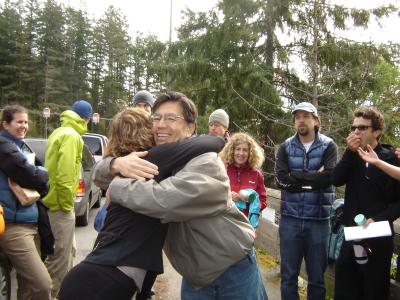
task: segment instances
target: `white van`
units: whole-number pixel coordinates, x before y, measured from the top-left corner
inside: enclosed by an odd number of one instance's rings
[[[85,144],[90,150],[92,153],[96,162],[97,162],[102,159],[105,152],[106,145],[108,144],[108,138],[105,136],[100,134],[92,133],[87,133],[82,136],[82,137]]]

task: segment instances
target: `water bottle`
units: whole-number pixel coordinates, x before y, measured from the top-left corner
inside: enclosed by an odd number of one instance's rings
[[[255,192],[253,189],[243,189],[239,191],[239,194],[244,198],[246,202],[250,203],[254,201],[256,197]]]
[[[355,256],[355,259],[358,264],[366,264],[368,261],[368,253],[366,248],[362,245],[361,240],[357,240],[353,241],[353,248]],[[357,226],[362,226],[365,224],[366,220],[365,216],[363,214],[359,214],[355,216],[354,220]]]

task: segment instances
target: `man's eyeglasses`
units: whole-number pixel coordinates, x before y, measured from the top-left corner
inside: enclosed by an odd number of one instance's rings
[[[163,118],[165,123],[171,124],[177,121],[178,118],[183,119],[185,118],[182,116],[177,115],[174,113],[167,113],[163,115],[154,113],[155,114],[151,115],[151,120],[155,123],[156,123],[160,122]]]
[[[367,125],[359,125],[357,126],[352,126],[350,127],[350,131],[352,131],[352,132],[356,130],[357,128],[360,131],[364,131],[373,126]]]

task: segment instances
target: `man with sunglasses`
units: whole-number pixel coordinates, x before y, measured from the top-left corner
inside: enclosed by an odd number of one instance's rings
[[[354,217],[359,214],[363,214],[367,220],[364,228],[373,222],[388,220],[393,228],[392,222],[400,216],[400,183],[373,165],[367,163],[361,159],[357,153],[357,149],[361,148],[365,150],[368,144],[372,147],[380,159],[390,164],[399,166],[399,162],[391,146],[380,144],[379,140],[384,130],[384,120],[382,115],[377,109],[370,107],[362,107],[355,110],[353,123],[346,141],[347,147],[342,158],[333,171],[333,181],[335,186],[346,185],[343,221],[345,226],[355,226]],[[393,237],[382,237],[365,240],[362,244],[368,253],[368,261],[364,264],[357,264],[352,243],[344,241],[336,264],[335,281],[335,300],[380,299],[389,299],[391,257],[393,252]]]
[[[319,132],[320,122],[317,110],[313,104],[307,102],[303,102],[296,105],[292,112],[294,125],[297,132],[280,145],[276,155],[275,170],[277,184],[281,191],[281,219],[279,228],[281,263],[281,296],[283,300],[299,299],[298,288],[298,277],[303,257],[305,261],[308,278],[308,285],[307,289],[308,299],[325,299],[326,290],[324,279],[324,274],[328,260],[327,253],[331,205],[334,199],[334,189],[330,179],[331,173],[337,161],[337,147],[333,140]]]

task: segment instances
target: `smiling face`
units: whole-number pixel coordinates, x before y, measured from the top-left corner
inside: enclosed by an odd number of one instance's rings
[[[374,148],[378,141],[378,138],[382,131],[378,130],[374,130],[371,125],[372,125],[372,123],[370,119],[366,119],[362,117],[357,117],[355,118],[354,118],[352,126],[356,126],[357,127],[361,126],[364,130],[359,130],[361,129],[357,128],[354,130],[354,134],[359,138],[361,143],[360,147],[364,149],[366,149],[366,145],[368,144],[372,146]]]
[[[156,122],[153,118],[153,133],[156,145],[173,142],[184,139],[189,138],[193,133],[195,129],[194,123],[188,123],[183,117],[183,113],[181,105],[177,102],[171,101],[161,103],[153,114],[162,118],[157,118]],[[176,117],[175,120],[172,120],[171,116]]]
[[[234,150],[234,162],[236,166],[240,166],[244,165],[248,162],[250,150],[249,144],[247,143],[241,143],[236,146]]]
[[[10,123],[5,122],[4,120],[2,124],[3,128],[15,138],[18,139],[24,139],[27,133],[28,129],[28,117],[27,113],[21,112],[17,112],[13,114],[13,118]]]

